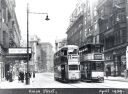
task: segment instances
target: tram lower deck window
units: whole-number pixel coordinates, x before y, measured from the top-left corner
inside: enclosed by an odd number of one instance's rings
[[[69,70],[78,70],[78,65],[69,65]]]
[[[102,71],[104,69],[103,64],[102,62],[94,62],[96,63],[92,63],[92,70],[97,71]]]

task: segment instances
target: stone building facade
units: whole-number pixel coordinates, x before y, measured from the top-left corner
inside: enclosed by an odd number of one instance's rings
[[[127,45],[128,39],[128,31],[127,33],[128,26],[128,22],[127,18],[128,14],[127,9],[128,9],[127,0],[99,0],[99,3],[97,7],[99,19],[100,38],[100,42],[104,44],[105,63],[105,67],[109,70],[109,75],[114,76],[124,76],[124,72],[126,68],[126,48],[128,44]]]
[[[41,49],[40,43],[38,42],[40,42],[38,37],[35,35],[33,37],[32,35],[30,41],[29,45],[32,49],[32,57],[29,64],[30,66],[30,71],[33,72],[40,72],[40,70],[39,66],[42,61],[41,54],[42,50]]]
[[[62,47],[66,45],[67,45],[67,39],[65,38],[63,39],[56,39],[55,42],[55,51],[57,51]]]
[[[21,37],[19,27],[16,16],[15,11],[15,1],[13,0],[0,0],[0,79],[5,77],[5,76],[8,70],[9,72],[10,68],[13,68],[13,64],[14,66],[15,61],[11,61],[7,60],[5,56],[6,56],[7,53],[8,55],[8,50],[10,46],[10,48],[13,47],[19,47],[20,45],[20,41]]]
[[[99,35],[98,20],[98,16],[96,8],[97,4],[98,3],[91,3],[90,0],[84,0],[84,2],[79,2],[76,7],[72,14],[71,15],[70,20],[70,24],[68,28],[66,34],[67,32],[67,44],[71,44],[79,46],[79,47],[82,46],[87,43],[99,43]]]
[[[104,45],[105,66],[105,70],[108,69],[109,71],[109,75],[112,76],[124,76],[124,71],[128,69],[126,66],[127,64],[128,66],[126,59],[126,51],[128,39],[128,10],[128,0],[98,0],[94,3],[93,4],[95,5],[91,5],[91,0],[84,0],[84,4],[80,4],[80,6],[77,6],[73,13],[72,13],[69,26],[66,33],[67,33],[67,44],[71,44],[78,45],[79,47],[87,43],[100,43]]]
[[[43,51],[43,56],[42,54],[43,60],[42,58],[43,62],[42,61],[44,71],[53,72],[54,67],[53,62],[53,54],[54,56],[53,47],[51,44],[52,43],[47,42],[42,42],[41,45],[41,47]]]

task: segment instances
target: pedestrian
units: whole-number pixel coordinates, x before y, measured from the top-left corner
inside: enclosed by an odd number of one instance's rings
[[[27,81],[27,72],[25,72],[25,78]]]
[[[10,70],[9,75],[9,82],[10,82],[14,81],[12,79],[12,72]]]
[[[21,81],[23,84],[24,80],[24,72],[21,72]]]
[[[127,70],[125,68],[124,73],[126,80],[128,76],[127,74]]]
[[[19,72],[18,77],[18,83],[21,79],[21,72]]]
[[[35,78],[35,72],[33,72],[33,78]]]
[[[9,78],[9,71],[7,71],[6,75],[6,79],[8,82]]]
[[[29,71],[29,78],[31,78],[31,73]]]
[[[108,77],[108,68],[106,68],[106,77]]]

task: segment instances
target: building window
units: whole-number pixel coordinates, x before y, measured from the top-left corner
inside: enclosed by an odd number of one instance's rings
[[[95,30],[97,30],[97,24],[95,24]]]
[[[122,37],[123,43],[125,43],[127,39],[126,30],[122,30]]]
[[[7,12],[6,14],[6,8],[4,8],[3,11],[3,22],[6,22],[7,17],[6,19]]]
[[[83,37],[81,36],[82,32],[82,29],[80,32],[80,37]]]
[[[118,45],[119,43],[120,37],[119,36],[119,32],[118,30],[115,34],[115,45]]]
[[[79,28],[83,25],[80,23],[78,27]]]
[[[97,12],[95,7],[94,14],[94,16],[97,16]]]
[[[3,31],[3,44],[6,45],[6,40],[7,36],[6,35],[6,31]]]
[[[120,43],[123,43],[123,36],[122,38],[123,34],[122,36],[122,30],[120,30]]]
[[[114,36],[113,35],[111,36],[106,37],[105,42],[105,49],[106,49],[110,48],[114,46]]]
[[[77,31],[76,27],[74,30],[74,33],[78,32]]]
[[[97,37],[99,36],[95,36],[95,43],[97,43]]]
[[[12,20],[11,19],[11,15],[8,10],[8,21]]]

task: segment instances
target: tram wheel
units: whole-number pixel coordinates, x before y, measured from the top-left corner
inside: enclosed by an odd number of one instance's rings
[[[102,83],[104,82],[104,78],[99,78],[99,82]]]
[[[55,77],[54,76],[54,80],[57,81],[57,78]]]
[[[67,79],[63,78],[62,81],[64,83],[68,83]]]

